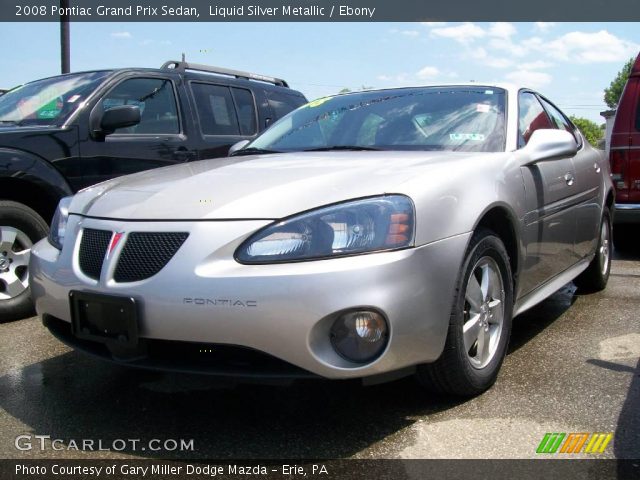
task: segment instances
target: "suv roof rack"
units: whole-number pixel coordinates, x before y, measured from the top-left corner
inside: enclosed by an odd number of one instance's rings
[[[170,69],[182,71],[189,70],[211,73],[232,76],[236,78],[261,81],[284,87],[289,88],[288,84],[285,80],[269,76],[219,67],[186,62],[183,54],[183,57],[181,61],[172,60],[165,62],[160,69]]]

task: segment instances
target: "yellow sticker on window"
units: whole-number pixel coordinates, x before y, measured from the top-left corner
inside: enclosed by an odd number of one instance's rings
[[[320,98],[308,103],[306,106],[309,108],[317,107],[318,106],[324,103],[330,99],[332,97],[324,97]]]

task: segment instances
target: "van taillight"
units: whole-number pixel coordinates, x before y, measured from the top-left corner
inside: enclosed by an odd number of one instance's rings
[[[611,150],[610,154],[611,176],[614,185],[617,191],[626,190],[629,188],[627,176],[628,164],[629,159],[628,156],[629,151],[626,148],[621,150]]]

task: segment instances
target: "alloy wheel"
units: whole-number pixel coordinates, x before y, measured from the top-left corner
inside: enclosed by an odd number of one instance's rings
[[[0,226],[0,301],[15,298],[24,292],[29,287],[28,272],[28,268],[30,253],[32,242],[26,234],[20,230],[9,226]]]
[[[600,257],[600,263],[602,274],[606,275],[610,267],[610,234],[609,225],[607,221],[603,221],[601,226],[600,247],[598,253]]]
[[[494,357],[497,351],[503,329],[505,292],[501,273],[497,263],[493,258],[486,256],[479,259],[473,268],[466,285],[463,330],[464,347],[470,363],[475,369],[481,369],[487,366]]]

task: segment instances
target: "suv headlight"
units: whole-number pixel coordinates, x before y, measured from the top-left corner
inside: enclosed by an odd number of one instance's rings
[[[72,199],[72,196],[61,198],[51,223],[50,233],[49,234],[48,239],[51,244],[52,245],[59,250],[62,250],[63,243],[69,214],[68,209]]]
[[[404,195],[386,195],[378,197],[367,198],[325,207],[295,216],[264,228],[250,237],[237,249],[235,257],[238,262],[245,264],[253,264],[287,262],[326,258],[402,248],[412,246],[414,241],[414,207],[412,201]]]

